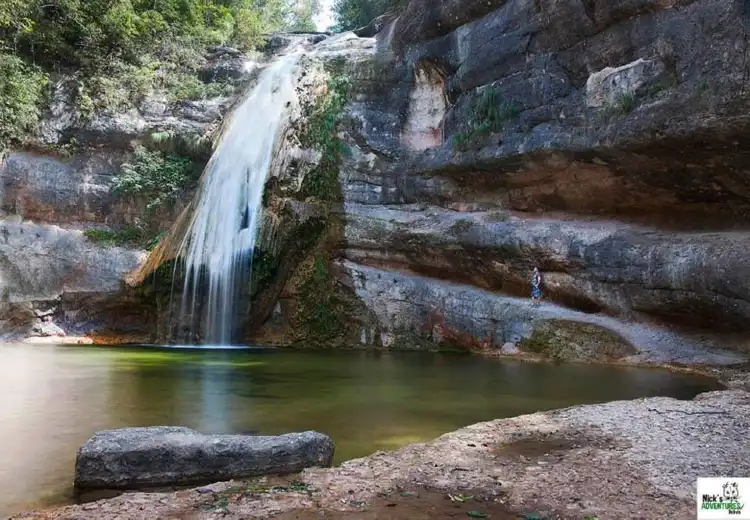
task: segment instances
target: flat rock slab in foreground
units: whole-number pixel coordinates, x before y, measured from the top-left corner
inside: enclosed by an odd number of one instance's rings
[[[328,436],[312,431],[275,436],[221,435],[205,435],[185,427],[141,427],[99,431],[78,450],[75,473],[75,487],[80,490],[105,489],[124,489],[151,486],[168,486],[227,480],[261,475],[294,473],[313,466],[329,466],[332,460],[335,446]]]

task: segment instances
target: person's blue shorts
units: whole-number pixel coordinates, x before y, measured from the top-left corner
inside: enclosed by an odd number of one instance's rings
[[[532,298],[540,298],[542,297],[542,293],[540,288],[536,287],[533,287],[532,290]]]

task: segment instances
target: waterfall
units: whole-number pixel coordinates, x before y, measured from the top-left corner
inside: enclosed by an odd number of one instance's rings
[[[249,284],[252,256],[258,233],[264,187],[273,159],[276,138],[283,126],[288,107],[295,97],[295,73],[301,53],[297,52],[282,57],[262,72],[256,85],[234,111],[204,172],[195,200],[196,205],[179,254],[185,265],[185,280],[180,313],[180,322],[184,324],[187,317],[191,324],[191,339],[202,322],[205,343],[226,345],[231,343],[234,325],[235,305],[243,288]],[[196,319],[199,310],[201,314],[201,320]]]

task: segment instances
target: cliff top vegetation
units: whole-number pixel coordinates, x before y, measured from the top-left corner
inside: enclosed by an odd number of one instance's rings
[[[281,30],[315,31],[313,20],[320,8],[319,0],[4,0],[0,5],[0,149],[21,140],[35,129],[57,75],[64,73],[77,78],[76,101],[83,116],[99,110],[127,108],[153,89],[166,90],[172,100],[201,98],[212,92],[196,76],[207,45],[228,44],[249,50],[262,44],[267,34]]]

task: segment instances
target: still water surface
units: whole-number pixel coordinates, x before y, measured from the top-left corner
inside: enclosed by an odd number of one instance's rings
[[[475,422],[577,404],[660,395],[688,399],[700,392],[718,388],[712,380],[658,370],[594,366],[529,364],[452,355],[421,353],[324,352],[261,350],[198,350],[194,349],[65,347],[0,345],[0,490],[0,516],[28,508],[66,502],[70,496],[76,450],[97,430],[129,426],[184,425],[204,432],[277,434],[312,429],[329,434],[336,443],[336,462],[424,440]]]

